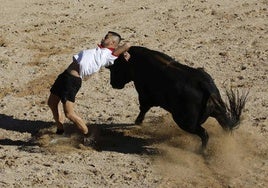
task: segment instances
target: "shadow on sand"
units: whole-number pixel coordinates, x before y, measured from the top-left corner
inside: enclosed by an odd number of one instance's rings
[[[98,151],[112,151],[121,153],[146,154],[153,154],[158,152],[149,145],[153,142],[151,138],[146,138],[143,136],[132,134],[127,134],[134,130],[139,126],[132,124],[92,124],[88,127],[95,127],[98,131]],[[0,114],[0,128],[7,130],[14,131],[22,133],[30,133],[32,137],[39,138],[45,134],[52,138],[56,135],[49,129],[53,128],[54,124],[53,122],[48,122],[37,120],[38,121],[28,120],[24,120],[16,119],[11,116]],[[0,145],[12,145],[21,147],[28,146],[34,146],[39,145],[31,139],[29,141],[17,140],[13,140],[5,138],[0,140]],[[67,139],[73,139],[71,135],[74,133],[77,134],[74,126],[70,124],[66,126],[66,132],[68,136]]]
[[[24,120],[16,119],[11,116],[3,115],[5,114],[0,114],[0,128],[12,131],[14,131],[22,133],[26,132],[31,134],[33,135],[37,133],[40,129],[48,128],[54,125],[53,122],[48,122],[37,120],[38,121],[28,120]]]
[[[98,141],[100,148],[101,151],[113,151],[121,153],[146,154],[150,155],[158,152],[150,145],[154,142],[152,138],[148,138],[147,136],[135,134],[137,132],[138,126],[133,124],[100,124],[98,125],[94,125],[94,127],[97,127],[99,131],[99,137]]]
[[[38,133],[40,129],[48,128],[52,126],[54,122],[36,121],[28,120],[24,120],[16,119],[11,116],[8,116],[4,114],[0,114],[0,128],[11,131],[14,131],[22,133],[30,133],[32,136]],[[5,139],[0,139],[0,145],[9,145],[20,146],[24,145],[29,146],[36,145],[30,141],[14,140],[12,140],[8,138],[3,138]]]

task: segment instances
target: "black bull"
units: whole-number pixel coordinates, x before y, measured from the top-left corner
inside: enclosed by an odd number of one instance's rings
[[[207,131],[201,125],[210,117],[215,117],[224,130],[232,130],[238,126],[240,116],[245,104],[248,93],[240,94],[231,90],[226,90],[228,101],[228,106],[222,99],[219,91],[210,75],[200,68],[194,68],[181,64],[165,54],[160,52],[151,50],[143,47],[133,46],[129,50],[131,57],[128,62],[124,59],[122,55],[115,61],[114,65],[110,66],[110,82],[113,88],[122,89],[126,83],[133,81],[139,96],[140,112],[135,121],[136,124],[141,124],[147,111],[154,106],[159,106],[171,113],[174,120],[180,128],[190,133],[198,135],[202,141],[202,148],[205,149],[209,138]]]

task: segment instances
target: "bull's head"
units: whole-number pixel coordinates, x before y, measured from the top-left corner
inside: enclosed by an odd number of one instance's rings
[[[121,55],[115,60],[114,64],[108,67],[107,67],[110,71],[110,83],[114,89],[120,89],[124,88],[125,84],[129,83],[132,80],[131,77],[130,71],[131,67],[130,63],[127,61],[125,59],[123,55]]]

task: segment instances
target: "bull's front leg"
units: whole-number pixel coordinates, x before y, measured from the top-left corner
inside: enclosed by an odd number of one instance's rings
[[[143,121],[146,113],[148,112],[152,105],[151,104],[151,100],[149,96],[148,97],[148,92],[143,88],[141,84],[135,84],[135,86],[139,94],[138,96],[140,107],[139,106],[140,112],[135,121],[135,124],[140,125]]]
[[[135,121],[135,124],[139,125],[143,122],[145,115],[149,110],[151,107],[146,105],[147,106],[143,105],[140,105],[140,112]]]

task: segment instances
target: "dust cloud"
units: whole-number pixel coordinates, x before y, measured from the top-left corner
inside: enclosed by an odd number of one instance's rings
[[[263,142],[262,136],[256,138],[254,127],[241,123],[242,128],[235,130],[231,133],[226,133],[214,119],[210,118],[204,125],[207,130],[210,137],[207,148],[204,152],[201,152],[201,140],[196,136],[185,132],[176,125],[170,115],[166,115],[162,117],[155,117],[149,122],[144,123],[140,126],[136,125],[131,125],[123,126],[111,124],[108,128],[102,127],[98,128],[99,139],[99,152],[107,150],[111,150],[129,153],[136,153],[148,156],[151,159],[153,168],[161,175],[162,179],[160,187],[176,187],[179,185],[183,187],[192,187],[196,186],[205,187],[243,187],[246,180],[248,187],[256,185],[261,186],[267,182],[258,182],[258,177],[253,175],[266,171],[267,160],[266,142]],[[50,151],[59,153],[62,152],[66,153],[74,151],[91,150],[91,148],[83,146],[81,134],[75,133],[75,127],[69,125],[64,129],[68,130],[64,137],[55,135],[51,129],[43,129],[39,134],[35,141],[45,148]],[[263,167],[258,168],[259,164]]]

